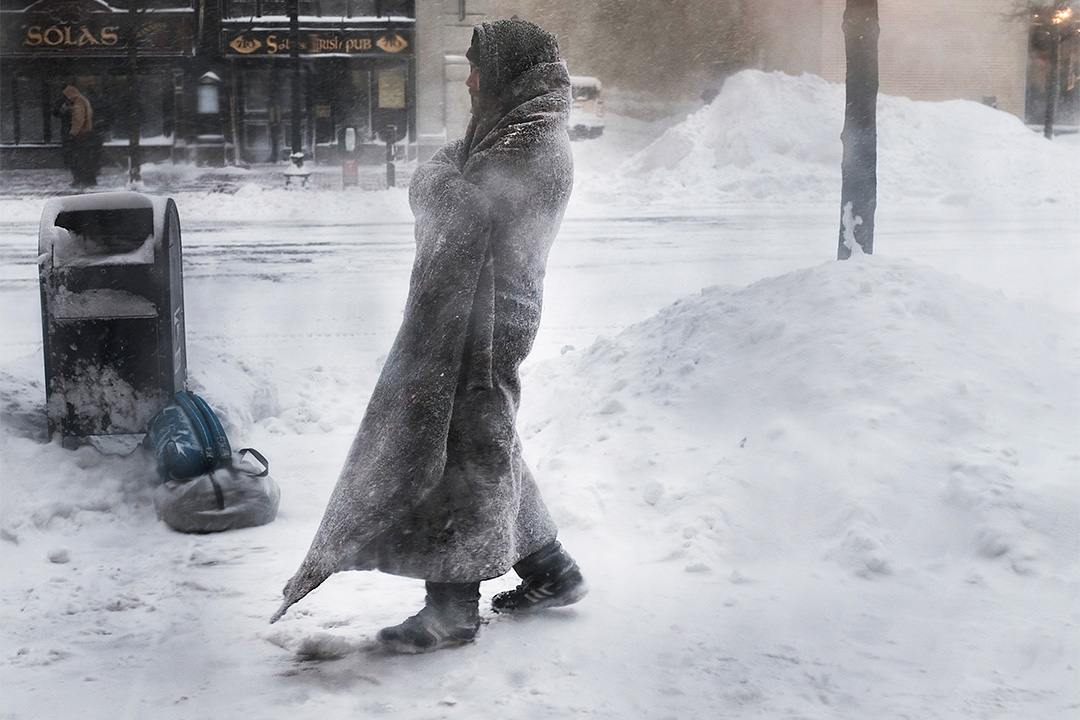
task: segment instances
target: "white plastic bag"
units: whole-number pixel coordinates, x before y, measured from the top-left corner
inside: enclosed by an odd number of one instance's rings
[[[268,466],[264,458],[253,450],[245,449],[236,455],[230,467],[223,467],[188,480],[166,482],[158,486],[153,495],[158,517],[175,530],[187,533],[208,533],[267,524],[276,518],[280,497],[280,490],[277,484],[268,474]],[[252,454],[263,463],[262,470],[244,459],[244,454]]]

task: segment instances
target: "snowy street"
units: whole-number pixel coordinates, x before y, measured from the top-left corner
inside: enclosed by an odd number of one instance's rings
[[[193,343],[243,337],[255,357],[284,361],[277,349],[290,338],[319,338],[309,349],[331,358],[385,352],[396,331],[412,258],[412,224],[405,207],[393,221],[348,222],[335,215],[329,223],[314,219],[261,222],[257,216],[236,221],[199,218],[199,204],[181,205],[188,331]],[[727,206],[680,217],[568,217],[550,259],[544,321],[532,359],[551,357],[569,344],[581,350],[599,335],[612,335],[685,295],[688,290],[716,285],[737,286],[829,260],[835,253],[838,214],[828,203],[763,203]],[[1042,299],[1072,310],[1080,307],[1080,270],[1073,227],[1067,213],[1049,213],[1042,217],[989,213],[974,216],[965,209],[935,208],[932,217],[922,208],[901,206],[881,210],[878,242],[890,255],[911,258],[977,281],[990,270],[1013,297]],[[5,224],[0,246],[3,257],[0,313],[22,313],[27,303],[37,302],[36,242],[37,220]],[[10,320],[0,358],[24,354],[40,343],[40,327]],[[217,305],[221,281],[229,282],[230,296],[227,309]],[[345,294],[351,305],[337,302]]]
[[[496,616],[490,596],[517,583],[512,574],[481,586],[484,624],[475,644],[423,656],[393,656],[375,648],[375,632],[417,611],[423,602],[422,582],[374,573],[338,573],[273,625],[267,622],[306,551],[400,320],[414,250],[407,191],[285,191],[237,177],[226,189],[173,192],[182,220],[189,385],[220,413],[234,446],[261,449],[283,494],[278,519],[263,527],[206,535],[175,533],[154,516],[152,458],[66,450],[45,431],[36,232],[46,196],[0,191],[0,714],[3,720],[430,718],[678,718],[918,718],[922,720],[1074,720],[1080,707],[1080,146],[1075,138],[1047,142],[1010,116],[971,102],[921,103],[882,96],[876,253],[836,263],[842,88],[817,79],[748,71],[733,77],[713,104],[660,128],[612,116],[602,139],[576,144],[576,190],[549,262],[541,333],[523,371],[519,432],[542,493],[592,590],[579,605],[527,618]],[[164,170],[150,167],[144,191],[157,193]],[[772,99],[747,109],[745,95]]]

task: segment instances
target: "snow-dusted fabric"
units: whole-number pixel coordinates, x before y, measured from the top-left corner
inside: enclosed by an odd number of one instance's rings
[[[297,573],[284,587],[284,602],[273,620],[338,570],[372,569],[444,583],[475,582],[505,574],[515,562],[553,541],[557,530],[522,459],[515,423],[520,395],[518,368],[530,350],[539,325],[546,260],[571,192],[573,167],[566,127],[570,106],[569,78],[552,36],[524,21],[501,21],[479,25],[482,104],[463,139],[448,144],[415,172],[410,185],[410,203],[416,218],[416,253],[404,318],[310,550]],[[540,48],[531,64],[521,59],[521,47]],[[501,78],[499,87],[482,79]]]

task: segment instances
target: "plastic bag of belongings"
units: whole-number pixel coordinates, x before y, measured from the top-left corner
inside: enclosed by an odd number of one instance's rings
[[[248,447],[234,453],[219,419],[203,399],[194,393],[184,391],[176,394],[171,402],[150,420],[148,438],[156,459],[161,484],[154,491],[154,501],[158,516],[175,530],[188,533],[208,533],[267,524],[276,518],[280,495],[280,488],[269,475],[268,461],[258,452]]]

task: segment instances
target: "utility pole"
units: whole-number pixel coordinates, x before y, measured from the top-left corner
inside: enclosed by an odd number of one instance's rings
[[[1060,97],[1062,62],[1061,46],[1066,39],[1080,32],[1080,23],[1069,3],[1062,0],[1058,0],[1048,18],[1045,11],[1034,15],[1037,24],[1045,27],[1051,46],[1051,65],[1047,85],[1046,109],[1044,119],[1044,136],[1048,139],[1053,139],[1056,112]]]
[[[300,42],[299,25],[299,0],[288,0],[288,8],[290,19],[290,32],[289,45],[292,68],[291,101],[291,158],[296,168],[301,168],[303,164],[303,156],[301,126],[302,103],[301,92]]]
[[[847,260],[857,244],[865,254],[872,254],[876,203],[876,106],[878,91],[878,42],[879,30],[877,0],[847,0],[843,21],[846,55],[846,89],[845,120],[841,138],[843,143],[841,221],[837,259]]]
[[[141,183],[141,157],[140,138],[141,130],[140,95],[138,85],[138,61],[139,27],[138,18],[142,11],[139,7],[139,0],[129,0],[127,12],[127,30],[126,34],[127,48],[128,130],[129,154],[129,184]]]

